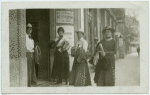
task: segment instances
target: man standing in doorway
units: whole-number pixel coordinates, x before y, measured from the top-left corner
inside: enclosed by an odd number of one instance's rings
[[[35,82],[37,82],[35,70],[34,54],[34,42],[31,36],[32,30],[32,26],[29,22],[29,24],[27,24],[26,31],[26,40],[27,54],[26,53],[27,57],[27,61],[28,69],[27,68],[28,74],[28,86],[30,87],[32,85],[36,85],[37,83]]]

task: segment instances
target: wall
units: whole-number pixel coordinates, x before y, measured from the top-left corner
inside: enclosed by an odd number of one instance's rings
[[[22,87],[27,87],[27,67],[26,50],[26,42],[25,38],[26,30],[26,10],[22,9],[20,9],[15,10],[9,10],[9,45],[10,59],[9,57],[10,61],[10,87],[17,87],[21,86]]]
[[[105,19],[105,9],[100,9],[100,13],[101,21],[101,27],[102,25],[101,29],[101,33],[100,31],[101,36],[101,40],[104,38],[103,35],[102,31],[105,27],[105,22],[106,24]]]

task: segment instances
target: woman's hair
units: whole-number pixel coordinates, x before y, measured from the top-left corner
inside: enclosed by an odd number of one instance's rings
[[[64,28],[63,27],[59,27],[57,31],[58,34],[60,32],[58,31],[63,31],[64,34]]]
[[[30,27],[26,27],[26,34],[28,30],[29,32],[29,30],[33,28]]]
[[[38,38],[36,41],[35,39],[35,43],[39,43],[39,42]]]

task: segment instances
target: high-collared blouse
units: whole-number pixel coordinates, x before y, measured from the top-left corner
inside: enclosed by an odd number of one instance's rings
[[[69,45],[71,48],[71,45],[69,39],[67,37],[63,36],[63,37],[59,42],[56,47],[61,47],[63,42],[66,41],[70,44]],[[58,36],[55,40],[55,43],[59,38]],[[61,52],[61,48],[59,48],[60,53]],[[67,50],[69,53],[70,48],[69,47],[69,50]]]
[[[87,42],[84,38],[80,38],[76,43],[75,47],[78,48],[79,47],[83,47],[83,48],[85,51],[86,52],[88,47],[88,43]]]
[[[27,50],[31,51],[29,52],[34,52],[34,41],[32,39],[31,40],[27,34],[26,35],[26,44]]]

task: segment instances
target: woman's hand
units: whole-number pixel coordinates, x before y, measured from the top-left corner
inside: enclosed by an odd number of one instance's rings
[[[101,56],[104,56],[102,57],[106,56],[106,52],[104,52],[100,51]]]
[[[61,40],[63,37],[64,36],[60,36],[58,40]]]

